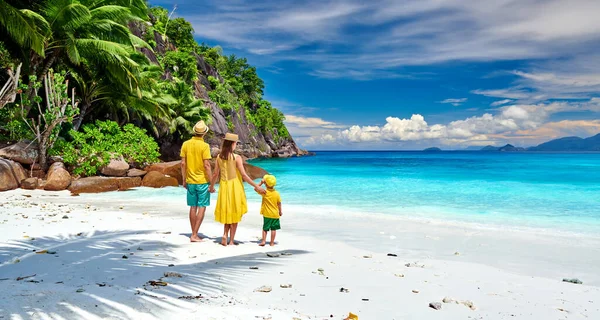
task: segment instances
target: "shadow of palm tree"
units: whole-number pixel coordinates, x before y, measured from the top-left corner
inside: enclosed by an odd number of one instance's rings
[[[189,248],[202,248],[188,242],[176,244],[166,238],[180,236],[161,233],[154,230],[138,231],[98,231],[88,234],[18,240],[0,244],[0,283],[11,295],[0,300],[0,320],[5,315],[12,319],[89,319],[110,317],[121,319],[160,318],[167,314],[195,307],[200,303],[216,301],[232,292],[238,284],[253,276],[259,276],[273,267],[289,262],[293,257],[284,256],[276,259],[267,257],[260,249],[253,253],[201,261],[197,258],[186,256]],[[151,286],[149,280],[168,282],[168,286]],[[202,295],[201,300],[186,300],[181,297]],[[295,255],[309,253],[302,250],[285,250]],[[250,270],[251,266],[260,266],[260,270]],[[173,272],[169,277],[165,277],[165,272]],[[35,253],[45,249],[47,253]]]

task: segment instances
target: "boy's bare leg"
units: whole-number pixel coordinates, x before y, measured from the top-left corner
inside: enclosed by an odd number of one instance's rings
[[[262,234],[262,240],[260,244],[258,245],[261,246],[265,246],[266,242],[267,231],[264,231],[263,229]]]
[[[197,208],[197,212],[195,222],[193,226],[192,233],[192,242],[199,242],[203,239],[199,237],[198,232],[201,225],[203,221],[206,209],[206,207],[195,207]]]
[[[234,223],[231,225],[230,238],[229,245],[235,245],[234,238],[235,238],[235,234],[237,229],[238,223]]]
[[[221,243],[223,246],[227,246],[227,240],[228,234],[230,230],[231,225],[229,224],[224,224],[224,234],[223,234]]]
[[[191,206],[189,212],[189,218],[192,231],[192,233],[190,237],[190,241],[193,242],[197,242],[201,240],[198,236],[197,231],[198,233],[199,226],[197,212],[198,207],[194,206]],[[196,228],[196,225],[198,225],[198,228]]]
[[[276,230],[271,230],[271,233],[270,246],[274,246],[275,244]]]

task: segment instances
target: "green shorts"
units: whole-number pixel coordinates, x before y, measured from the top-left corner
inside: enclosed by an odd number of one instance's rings
[[[263,226],[263,231],[275,230],[279,230],[281,228],[280,225],[280,219],[278,219],[263,217],[264,221]]]
[[[187,184],[187,205],[193,207],[208,207],[210,204],[210,194],[208,190],[210,184],[206,183],[207,184]]]

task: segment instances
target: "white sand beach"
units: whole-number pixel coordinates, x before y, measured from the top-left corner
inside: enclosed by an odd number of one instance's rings
[[[185,201],[170,204],[157,196],[136,201],[120,200],[119,193],[71,197],[68,192],[14,190],[0,194],[0,319],[345,319],[351,311],[363,319],[600,319],[600,236],[555,232],[546,230],[506,228],[428,220],[409,220],[396,217],[317,212],[309,207],[285,207],[276,247],[258,247],[261,219],[257,203],[252,203],[238,231],[239,246],[223,247],[217,243],[222,233],[222,226],[214,221],[211,207],[200,230],[208,239],[201,243],[189,243],[189,226]],[[563,283],[562,278],[578,278],[583,284]],[[271,287],[270,293],[255,291],[262,286]],[[439,311],[428,306],[433,301],[441,304]],[[161,281],[167,286],[151,285],[148,281]],[[266,254],[277,252],[279,256],[270,257]]]

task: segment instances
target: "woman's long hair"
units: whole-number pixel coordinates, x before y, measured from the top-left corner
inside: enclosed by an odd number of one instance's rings
[[[220,153],[220,158],[224,160],[228,160],[230,156],[233,152],[233,144],[236,142],[228,140],[223,140]]]

